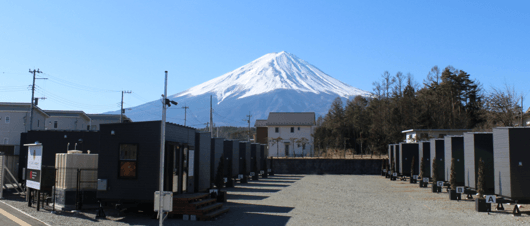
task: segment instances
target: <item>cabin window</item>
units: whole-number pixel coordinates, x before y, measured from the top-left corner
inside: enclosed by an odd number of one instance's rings
[[[8,116],[5,117],[5,122],[6,124],[10,123],[10,117]]]
[[[291,133],[294,133],[294,127],[291,127],[290,130]]]
[[[279,133],[279,127],[275,127],[275,133]]]
[[[54,121],[54,128],[58,128],[58,121]]]
[[[120,170],[119,171],[119,178],[136,178],[137,176],[137,159],[138,145],[136,144],[120,144],[119,163]]]

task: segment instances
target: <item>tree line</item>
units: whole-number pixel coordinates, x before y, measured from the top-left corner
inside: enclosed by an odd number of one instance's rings
[[[405,136],[401,131],[409,129],[472,129],[476,131],[490,131],[493,126],[514,126],[516,122],[523,113],[519,103],[521,97],[508,85],[503,89],[492,88],[488,91],[484,90],[480,82],[473,80],[467,72],[449,66],[441,70],[438,66],[434,66],[420,85],[410,73],[406,74],[399,72],[393,75],[386,71],[381,75],[380,81],[373,82],[373,93],[368,97],[357,96],[347,101],[345,105],[340,97],[336,98],[325,116],[318,116],[317,125],[314,135],[314,145],[317,150],[324,149],[341,149],[345,148],[354,149],[356,153],[369,153],[382,154],[387,153],[387,144],[402,142]]]

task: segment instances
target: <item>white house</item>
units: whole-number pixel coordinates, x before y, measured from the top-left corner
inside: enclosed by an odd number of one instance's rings
[[[29,103],[18,103],[4,102],[0,104],[0,144],[11,145],[15,146],[14,154],[18,155],[20,148],[20,134],[29,130],[30,124],[29,122],[30,118],[30,107],[31,107]],[[33,130],[45,130],[45,122],[50,116],[44,111],[38,107],[34,107],[33,124]]]
[[[310,156],[313,151],[313,139],[312,135],[314,130],[315,122],[315,112],[298,112],[294,113],[282,112],[270,112],[266,124],[268,128],[268,142],[269,156],[276,156],[280,157],[289,156]]]
[[[88,130],[91,122],[91,118],[86,114],[82,111],[74,111],[52,110],[44,110],[50,116],[46,121],[46,130]]]

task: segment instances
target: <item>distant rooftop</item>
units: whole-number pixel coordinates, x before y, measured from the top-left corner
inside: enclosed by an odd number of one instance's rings
[[[270,112],[267,121],[266,125],[271,126],[284,126],[295,125],[310,126],[314,126],[315,124],[315,113],[313,112]]]
[[[471,129],[409,129],[411,130],[406,130],[402,131],[402,133],[417,132],[470,132],[473,130]]]
[[[254,127],[267,127],[267,120],[265,119],[257,119],[255,123]]]

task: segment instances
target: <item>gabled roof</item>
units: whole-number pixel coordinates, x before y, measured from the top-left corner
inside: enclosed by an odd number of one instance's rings
[[[0,102],[0,111],[30,111],[30,103],[26,103],[8,102]],[[33,108],[42,114],[47,117],[49,117],[49,115],[44,111],[38,107],[36,106]]]
[[[257,119],[255,123],[254,127],[267,127],[266,122],[267,124],[267,120],[265,119]]]
[[[72,116],[76,117],[77,116],[81,116],[86,118],[90,121],[90,117],[82,111],[64,110],[45,110],[46,113],[52,117],[63,117]]]
[[[267,121],[266,125],[269,126],[288,126],[292,125],[296,126],[300,125],[301,126],[314,126],[315,124],[315,113],[313,112],[270,112]]]

